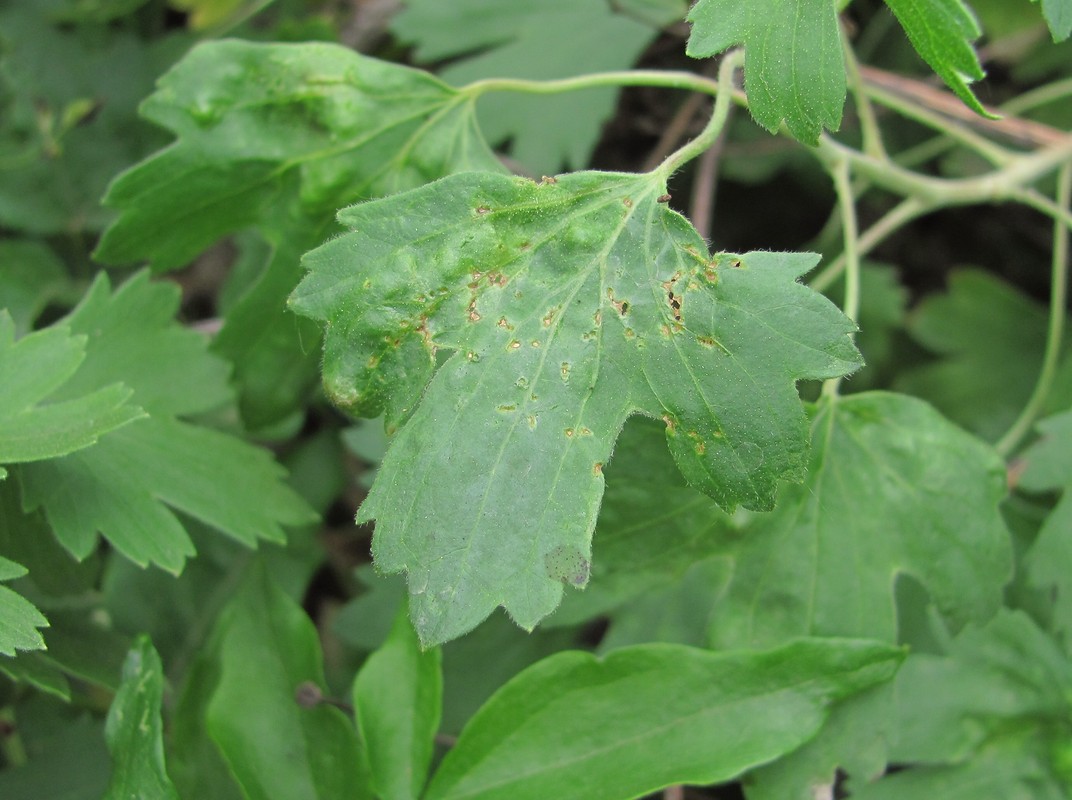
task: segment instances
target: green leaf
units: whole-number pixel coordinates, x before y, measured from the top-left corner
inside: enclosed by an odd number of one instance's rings
[[[368,752],[374,794],[384,800],[414,800],[421,796],[433,755],[434,739],[440,721],[443,686],[440,651],[436,649],[423,651],[408,618],[407,609],[402,607],[386,643],[366,660],[353,684],[353,698],[357,725]]]
[[[95,444],[99,437],[147,415],[142,409],[128,403],[132,390],[118,382],[94,389],[74,390],[72,378],[85,358],[85,336],[73,336],[65,326],[54,326],[28,335],[16,341],[14,322],[5,310],[0,310],[0,383],[4,388],[0,401],[0,464],[43,460],[58,457]]]
[[[322,657],[316,629],[304,612],[272,583],[261,565],[252,570],[244,585],[220,618],[220,680],[207,710],[207,727],[249,800],[338,800],[368,797],[367,778],[358,769],[358,743],[353,726],[342,712],[324,703],[305,709],[296,700],[296,690],[308,681],[321,688],[324,684]]]
[[[785,487],[773,514],[757,518],[730,553],[736,558],[732,583],[713,616],[712,639],[723,646],[764,646],[798,635],[869,636],[895,642],[897,626],[893,587],[898,574],[909,574],[919,580],[954,627],[991,616],[1001,604],[1003,587],[1011,575],[1011,542],[998,508],[1006,492],[1004,464],[988,446],[952,425],[921,400],[885,393],[864,393],[821,403],[814,417],[812,462],[804,485]]]
[[[45,649],[44,641],[37,629],[48,627],[50,623],[33,604],[9,588],[0,585],[0,655],[11,657],[15,655],[17,650],[34,650]],[[0,556],[0,582],[23,576],[26,571],[24,567]]]
[[[801,640],[772,651],[716,653],[677,645],[648,645],[614,651],[602,659],[580,652],[565,652],[545,659],[514,678],[478,712],[440,766],[426,794],[427,800],[512,798],[637,798],[676,783],[705,784],[728,780],[795,749],[812,737],[822,724],[831,703],[893,676],[901,657],[897,649],[872,642]]]
[[[285,542],[284,525],[300,525],[316,519],[303,501],[281,481],[285,472],[268,453],[230,436],[169,418],[143,420],[101,441],[95,448],[20,469],[27,511],[42,507],[57,537],[72,554],[82,559],[94,549],[98,531],[132,562],[143,566],[152,563],[177,574],[194,549],[181,522],[170,509],[175,509],[202,521],[251,547],[260,539]]]
[[[561,626],[592,619],[639,595],[650,593],[671,583],[680,584],[683,574],[695,563],[718,552],[723,545],[722,537],[734,529],[729,517],[711,499],[688,486],[676,468],[665,443],[664,426],[653,420],[635,416],[626,423],[615,445],[613,458],[604,473],[607,483],[595,529],[590,581],[583,591],[567,592],[562,606],[543,624]]]
[[[1042,11],[1047,23],[1054,41],[1059,42],[1068,38],[1072,32],[1072,0],[1041,0]],[[1038,3],[1040,0],[1032,0]]]
[[[226,364],[208,353],[203,337],[174,323],[178,300],[178,288],[171,283],[152,283],[144,271],[111,293],[107,277],[100,275],[81,303],[66,320],[71,329],[88,337],[85,360],[57,397],[91,391],[120,377],[134,390],[133,399],[152,415],[113,432],[94,446],[58,459],[23,465],[19,470],[26,512],[42,507],[58,539],[79,560],[94,550],[99,531],[122,553],[139,565],[154,563],[177,574],[194,550],[182,525],[164,504],[201,520],[250,546],[260,538],[283,541],[282,525],[299,525],[315,518],[302,500],[281,482],[284,473],[269,454],[231,436],[174,419],[216,407],[228,397]]]
[[[16,335],[21,337],[32,329],[33,323],[50,302],[66,299],[70,289],[64,265],[49,248],[34,240],[0,240],[0,309],[6,309],[14,321]]]
[[[1065,637],[1066,642],[1072,643],[1072,575],[1069,568],[1072,563],[1072,537],[1068,534],[1072,527],[1072,415],[1072,410],[1041,421],[1037,426],[1043,438],[1022,454],[1026,467],[1019,481],[1020,488],[1032,491],[1064,490],[1061,499],[1045,521],[1035,541],[1025,556],[1024,565],[1030,585],[1046,590],[1052,601],[1055,628]]]
[[[1026,403],[1037,378],[1045,347],[1048,314],[1045,309],[1011,286],[990,275],[973,269],[951,273],[947,293],[928,296],[916,307],[909,321],[908,331],[914,339],[938,357],[935,362],[901,372],[894,385],[897,390],[927,399],[948,417],[994,442],[1011,426]],[[1061,411],[1072,405],[1072,359],[1065,359],[1046,409],[1051,412]],[[1067,336],[1064,347],[1072,346],[1072,336]]]
[[[630,68],[658,33],[658,27],[682,18],[685,3],[663,3],[648,10],[648,16],[624,13],[606,0],[543,0],[539,3],[519,3],[514,0],[455,0],[449,4],[434,0],[409,0],[390,28],[401,41],[415,44],[416,60],[425,63],[456,59],[439,74],[446,82],[460,86],[483,78],[518,78],[546,80]],[[491,143],[510,141],[511,156],[536,173],[554,174],[565,165],[577,169],[587,165],[605,122],[614,112],[618,90],[602,88],[544,97],[508,92],[489,95],[481,100],[479,111],[480,128]]]
[[[979,26],[969,6],[962,0],[885,0],[886,4],[897,18],[917,52],[968,107],[985,117],[993,119],[999,118],[983,107],[969,88],[970,83],[982,79],[985,75],[971,42],[980,36]]]
[[[87,336],[86,359],[72,380],[64,386],[64,393],[70,395],[121,380],[134,390],[134,400],[153,415],[186,416],[218,408],[232,397],[227,384],[229,372],[227,363],[208,352],[206,338],[176,322],[181,295],[180,287],[170,282],[153,282],[145,270],[135,275],[113,291],[108,276],[100,273],[80,303],[63,321],[73,332]]]
[[[380,570],[409,573],[412,619],[426,646],[461,635],[502,604],[522,627],[530,628],[558,605],[565,584],[584,586],[589,575],[590,541],[603,488],[602,470],[625,418],[637,412],[665,420],[670,451],[687,480],[727,507],[770,508],[778,480],[802,478],[807,449],[806,427],[793,384],[796,379],[844,374],[859,366],[849,323],[829,302],[796,281],[816,260],[807,254],[708,255],[703,241],[684,219],[656,200],[666,189],[653,177],[591,172],[540,182],[488,174],[458,174],[417,190],[345,209],[339,219],[354,230],[306,255],[309,274],[291,298],[294,310],[327,322],[324,374],[329,397],[357,415],[375,416],[385,410],[390,428],[411,417],[395,436],[359,520],[377,519],[374,553]],[[436,349],[454,350],[436,371]]]
[[[164,800],[178,796],[167,774],[164,758],[161,710],[164,687],[164,677],[161,662],[148,637],[142,636],[135,643],[124,664],[122,682],[109,710],[104,734],[112,756],[113,770],[105,800],[124,800],[143,797]]]
[[[687,16],[693,25],[686,51],[693,58],[707,58],[740,43],[745,49],[745,86],[751,114],[758,123],[771,132],[776,132],[783,121],[791,134],[800,141],[815,145],[823,129],[836,130],[840,125],[846,92],[846,81],[835,0],[756,0],[752,3],[733,0],[698,0]]]
[[[872,786],[854,787],[853,798],[979,797],[979,786],[987,786],[984,797],[1065,798],[1061,788],[1068,786],[1067,762],[1061,763],[1060,754],[1068,749],[1068,723],[1072,693],[1072,664],[1058,646],[1023,613],[1004,610],[984,627],[970,626],[953,642],[948,656],[911,655],[896,678],[895,736],[890,747],[890,761],[902,765],[920,765],[883,778]]]
[[[260,223],[263,213],[281,197],[299,196],[303,211],[329,217],[337,208],[360,197],[383,194],[432,180],[461,165],[486,169],[500,169],[475,128],[469,99],[426,73],[365,57],[340,46],[324,44],[260,44],[238,41],[202,43],[159,80],[157,91],[142,104],[141,114],[179,137],[173,145],[119,176],[110,187],[104,202],[122,212],[103,237],[95,256],[108,264],[150,259],[158,271],[182,266],[222,236]]]
[[[112,177],[157,145],[157,135],[136,117],[137,104],[146,96],[160,70],[169,63],[184,42],[174,37],[162,37],[150,44],[131,33],[130,21],[120,20],[114,25],[82,28],[60,23],[51,13],[56,3],[4,2],[0,15],[4,44],[0,60],[0,96],[5,102],[0,121],[0,149],[4,154],[0,184],[0,222],[6,229],[66,237],[83,230],[102,230],[112,215],[100,206],[100,198]]]

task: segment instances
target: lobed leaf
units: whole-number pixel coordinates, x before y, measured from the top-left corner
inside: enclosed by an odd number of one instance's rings
[[[100,275],[83,300],[64,322],[74,331],[87,337],[86,358],[56,397],[96,390],[119,377],[134,391],[133,399],[151,415],[105,437],[94,446],[59,458],[22,465],[19,470],[25,512],[42,508],[58,539],[76,558],[84,558],[95,548],[98,531],[135,564],[153,563],[177,573],[194,550],[182,524],[165,505],[189,514],[251,546],[260,538],[283,541],[282,525],[298,525],[314,518],[305,503],[282,482],[283,471],[267,453],[231,436],[184,422],[174,417],[212,409],[228,397],[226,364],[208,353],[205,339],[173,322],[179,291],[173,284],[151,283],[143,272],[112,293],[106,276]]]
[[[4,586],[0,586],[0,655],[10,657],[16,656],[16,651],[39,650],[45,647],[42,636],[37,629],[48,627],[49,622],[34,605],[14,591]],[[26,573],[26,569],[19,564],[0,556],[0,581],[5,581],[20,577]]]
[[[920,55],[967,106],[982,116],[993,119],[997,117],[984,108],[969,88],[969,83],[982,79],[985,75],[971,42],[982,34],[969,6],[962,0],[885,0],[886,4],[897,18],[915,49]]]
[[[309,274],[291,297],[293,309],[326,322],[324,384],[332,400],[358,415],[375,416],[386,410],[389,427],[401,424],[358,519],[377,519],[374,555],[385,572],[408,571],[413,619],[424,644],[436,644],[467,631],[500,604],[526,629],[557,606],[565,585],[583,586],[588,579],[590,540],[603,488],[603,470],[624,420],[634,412],[664,419],[670,452],[687,480],[726,507],[770,508],[778,480],[802,478],[808,442],[806,427],[793,384],[796,379],[844,374],[860,366],[850,337],[853,327],[829,302],[796,281],[816,260],[811,255],[764,253],[710,258],[703,241],[686,221],[657,200],[665,190],[655,177],[591,172],[537,182],[488,174],[458,174],[417,190],[343,210],[339,219],[354,230],[306,255]],[[454,351],[436,370],[436,350]]]
[[[813,449],[810,468],[803,485],[784,487],[774,513],[757,519],[729,552],[735,559],[733,581],[713,616],[712,637],[721,646],[764,646],[794,635],[871,636],[894,642],[898,631],[893,586],[898,574],[911,574],[927,588],[939,610],[957,627],[992,615],[1001,605],[1003,587],[1012,574],[1010,538],[998,509],[1006,491],[1004,463],[987,445],[950,424],[925,403],[910,397],[874,392],[821,402],[812,421]]]
[[[741,3],[736,0],[698,0],[687,17],[693,25],[686,51],[693,58],[707,58],[739,44],[745,48],[745,87],[751,114],[757,122],[772,133],[777,131],[783,121],[791,134],[804,143],[815,145],[823,129],[836,130],[840,125],[846,92],[846,80],[835,0],[759,0]]]
[[[0,464],[36,461],[58,457],[94,445],[101,436],[147,415],[142,409],[128,403],[133,391],[121,383],[111,383],[91,390],[79,391],[70,385],[85,357],[86,337],[72,334],[65,326],[50,327],[27,335],[16,341],[14,323],[6,310],[0,310],[0,383],[4,388],[0,401]],[[0,478],[7,474],[0,466]]]
[[[346,202],[420,184],[445,174],[445,164],[493,169],[498,166],[474,125],[469,100],[427,73],[365,57],[340,46],[325,44],[262,44],[239,41],[201,43],[159,80],[157,91],[142,104],[141,115],[178,136],[174,144],[119,176],[111,185],[104,202],[122,213],[104,234],[95,256],[108,264],[150,259],[157,271],[180,267],[225,234],[260,224],[267,210],[281,198],[298,196],[303,213],[328,217]]]
[[[161,712],[164,688],[163,664],[147,636],[141,636],[135,643],[124,664],[122,681],[109,710],[104,733],[112,756],[113,769],[105,800],[126,800],[130,798],[149,797],[160,800],[178,800],[178,795],[169,777],[165,766]]]
[[[639,798],[671,784],[708,784],[732,779],[748,769],[772,760],[807,742],[821,726],[831,703],[891,678],[902,656],[896,648],[871,642],[846,640],[800,640],[767,652],[714,652],[677,645],[643,645],[614,651],[601,659],[579,651],[560,652],[523,671],[495,694],[466,726],[456,746],[448,753],[428,788],[426,800],[562,798]]]
[[[1042,10],[1054,42],[1059,42],[1068,38],[1072,32],[1072,0],[1032,0],[1036,2],[1041,2]]]

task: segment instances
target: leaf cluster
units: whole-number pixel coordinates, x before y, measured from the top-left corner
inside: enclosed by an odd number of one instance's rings
[[[372,6],[278,0],[17,0],[0,11],[0,797],[449,800],[465,798],[636,798],[687,784],[689,796],[767,798],[1068,797],[1072,791],[1072,389],[1067,312],[1072,160],[1068,110],[1072,0],[855,0],[547,0],[409,0],[380,20]]]

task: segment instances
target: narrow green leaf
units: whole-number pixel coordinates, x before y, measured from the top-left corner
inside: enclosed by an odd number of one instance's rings
[[[767,652],[713,652],[676,645],[646,645],[614,651],[602,659],[580,652],[564,652],[541,661],[505,685],[471,721],[436,773],[426,795],[427,800],[561,798],[635,798],[675,783],[705,784],[728,780],[799,747],[819,730],[831,702],[891,678],[902,656],[895,648],[872,642],[844,640],[801,640]]]
[[[73,336],[65,326],[54,326],[28,335],[16,341],[14,322],[5,310],[0,310],[0,386],[4,387],[0,399],[0,463],[37,461],[58,457],[95,444],[99,437],[146,415],[142,409],[128,403],[133,392],[120,382],[81,392],[70,392],[69,385],[85,356],[85,336]],[[65,395],[71,399],[60,400]]]
[[[745,85],[750,111],[757,122],[771,132],[776,132],[783,121],[791,134],[803,143],[816,144],[823,129],[836,130],[840,125],[846,92],[846,81],[835,0],[757,0],[751,3],[732,0],[698,0],[687,16],[693,25],[686,52],[695,59],[709,57],[740,43],[745,49]]]
[[[647,15],[624,13],[618,5],[601,0],[542,0],[538,3],[519,3],[514,0],[410,0],[390,26],[401,41],[415,44],[415,58],[424,63],[454,59],[439,75],[451,85],[462,85],[484,78],[519,78],[549,80],[631,67],[658,33],[658,28],[684,17],[684,2],[648,3]],[[481,131],[493,144],[510,140],[510,156],[536,173],[558,173],[564,164],[577,170],[587,165],[605,122],[613,113],[618,92],[610,87],[544,97],[508,92],[492,94],[482,99],[478,111]],[[555,57],[547,56],[551,46]]]
[[[773,514],[757,518],[731,552],[735,559],[733,582],[713,615],[713,639],[724,646],[760,646],[776,643],[791,635],[871,636],[895,642],[897,629],[893,587],[896,576],[906,572],[919,580],[954,627],[991,616],[1001,605],[1003,587],[1011,575],[1011,543],[998,507],[1006,492],[1004,464],[987,445],[950,424],[921,400],[885,393],[864,393],[821,403],[814,418],[812,462],[804,485],[785,487]]]
[[[205,715],[209,735],[215,740],[249,800],[347,800],[371,797],[365,775],[360,774],[358,742],[353,726],[342,712],[326,704],[303,709],[295,694],[303,684],[324,685],[322,657],[316,628],[301,609],[274,585],[263,566],[256,567],[220,619],[220,669],[218,685]]]
[[[33,604],[9,588],[0,585],[0,656],[14,656],[17,650],[34,650],[45,649],[44,641],[37,629],[48,627],[49,622]],[[26,573],[25,567],[0,556],[0,582],[19,577]]]
[[[110,707],[105,728],[105,735],[112,758],[113,770],[105,800],[128,800],[132,798],[152,798],[156,800],[178,800],[178,795],[167,774],[164,756],[161,713],[164,685],[163,669],[158,655],[147,637],[141,636],[135,643],[124,664],[122,681]]]
[[[794,383],[797,378],[839,375],[859,367],[850,324],[828,301],[796,282],[816,261],[810,254],[710,255],[695,229],[658,199],[666,189],[652,176],[589,172],[539,182],[488,174],[459,174],[404,194],[352,207],[339,216],[353,231],[306,255],[309,274],[291,298],[296,311],[326,321],[324,384],[334,401],[360,415],[375,416],[385,410],[391,428],[409,417],[393,441],[359,519],[377,519],[374,554],[382,571],[408,571],[413,619],[424,644],[432,645],[462,634],[502,604],[522,627],[530,628],[557,606],[565,585],[583,586],[588,578],[591,536],[603,489],[602,470],[625,418],[637,412],[665,420],[667,444],[686,479],[726,507],[770,508],[779,479],[801,479],[809,442]],[[436,371],[437,348],[455,351]]]
[[[141,106],[142,115],[178,136],[176,143],[116,178],[104,202],[122,212],[103,237],[95,256],[110,264],[149,259],[158,271],[182,266],[223,235],[260,223],[264,212],[281,197],[299,193],[303,210],[327,216],[354,199],[415,186],[446,173],[445,164],[501,170],[473,124],[471,106],[465,98],[427,73],[365,57],[343,47],[326,44],[262,44],[238,41],[202,43],[159,80],[157,91]]]
[[[442,703],[442,681],[441,656],[438,648],[422,651],[403,604],[386,643],[366,660],[354,682],[353,695],[357,724],[368,753],[374,794],[383,800],[414,800],[421,796],[433,754],[435,735],[439,726]]]
[[[1054,41],[1059,42],[1068,38],[1072,32],[1072,0],[1041,0],[1041,4],[1043,13]],[[1040,0],[1032,0],[1038,3]]]
[[[967,106],[982,116],[993,119],[998,117],[986,110],[971,91],[969,84],[986,77],[971,42],[980,36],[981,32],[970,7],[962,0],[884,0],[905,31],[914,48],[920,55]]]

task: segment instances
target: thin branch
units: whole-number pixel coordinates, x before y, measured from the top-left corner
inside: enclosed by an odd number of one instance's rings
[[[1069,248],[1070,229],[1072,220],[1055,219],[1051,269],[1051,286],[1049,322],[1042,368],[1031,396],[1017,419],[996,445],[997,451],[1007,459],[1030,430],[1036,419],[1043,409],[1051,391],[1059,364],[1063,342],[1068,290]],[[1059,175],[1056,206],[1067,211],[1072,203],[1072,163],[1064,166]]]

